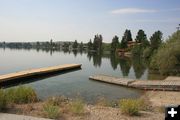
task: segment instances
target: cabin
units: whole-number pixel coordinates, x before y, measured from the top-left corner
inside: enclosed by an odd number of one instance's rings
[[[129,49],[130,48],[132,47],[136,44],[138,43],[134,41],[133,41],[128,41],[127,45]]]
[[[128,47],[129,48],[122,49],[116,49],[116,53],[117,52],[119,56],[130,56],[131,53],[127,51],[129,50],[127,49],[131,48],[136,45],[138,45],[142,44],[135,41],[128,41],[127,45]]]

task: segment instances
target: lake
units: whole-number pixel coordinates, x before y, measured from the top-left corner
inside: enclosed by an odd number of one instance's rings
[[[9,48],[4,49],[0,48],[0,56],[1,60],[0,65],[0,74],[5,74],[13,72],[35,68],[54,66],[64,64],[73,63],[82,64],[82,70],[73,71],[58,75],[44,78],[45,79],[37,80],[34,82],[24,84],[30,86],[35,89],[40,99],[44,99],[51,96],[56,96],[63,95],[72,98],[80,96],[88,102],[91,102],[102,96],[110,100],[116,100],[122,98],[136,98],[140,96],[143,91],[114,85],[92,81],[87,78],[92,75],[99,74],[103,74],[120,77],[126,77],[136,79],[140,79],[144,80],[151,79],[153,75],[149,74],[148,68],[144,61],[139,58],[132,59],[126,58],[121,59],[115,55],[105,54],[100,54],[80,52],[74,51],[75,52],[63,51],[52,51],[46,50],[46,51],[31,49],[32,50],[16,49],[7,49]]]

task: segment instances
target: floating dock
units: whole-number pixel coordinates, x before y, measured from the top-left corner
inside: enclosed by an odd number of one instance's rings
[[[16,79],[18,79],[34,76],[48,74],[52,73],[57,72],[68,70],[76,69],[77,68],[81,68],[81,64],[65,64],[63,65],[55,66],[43,68],[34,69],[22,71],[8,74],[2,75],[0,75],[0,83],[10,81],[12,81]]]
[[[103,75],[96,75],[94,76],[90,76],[89,79],[97,81],[102,82],[118,85],[123,86],[134,88],[148,90],[154,90],[171,91],[180,91],[180,78],[168,77],[167,79],[163,80],[140,80],[125,78],[120,78],[111,76]]]

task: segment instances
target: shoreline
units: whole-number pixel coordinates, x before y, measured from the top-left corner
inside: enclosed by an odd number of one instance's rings
[[[158,119],[163,120],[164,118],[164,113],[160,113],[155,111],[140,111],[140,115],[138,116],[130,116],[123,114],[119,108],[115,108],[106,106],[94,105],[87,105],[86,103],[85,107],[85,111],[83,114],[77,115],[76,115],[69,113],[65,110],[63,111],[63,115],[57,119],[75,120],[82,120],[80,119],[89,120],[105,120],[103,119],[114,120],[124,119],[131,120],[139,120]],[[8,112],[8,114],[12,114],[21,115],[30,116],[38,118],[46,118],[48,117],[44,117],[44,113],[42,111],[43,102],[39,102],[39,103],[26,104],[20,105],[15,105],[13,109],[12,108],[10,112]],[[23,108],[23,112],[22,110]]]
[[[140,104],[138,103],[138,108],[139,110],[138,115],[133,115],[133,116],[126,114],[123,113],[123,109],[120,103],[120,99],[114,102],[107,101],[107,99],[103,98],[98,101],[97,100],[95,104],[90,104],[86,103],[82,100],[79,98],[74,99],[70,99],[66,97],[60,96],[50,98],[45,100],[41,100],[33,101],[33,97],[31,96],[30,98],[32,97],[32,102],[24,103],[13,103],[9,102],[3,112],[5,113],[12,114],[21,115],[44,118],[50,118],[47,115],[47,110],[46,113],[45,112],[45,106],[49,104],[53,106],[48,106],[48,110],[50,109],[49,113],[50,111],[51,113],[51,108],[53,110],[58,107],[58,113],[60,116],[59,115],[58,119],[75,120],[85,119],[86,120],[105,120],[103,119],[114,120],[124,119],[131,120],[158,119],[163,120],[164,118],[164,111],[165,106],[172,105],[176,105],[180,103],[180,92],[170,91],[144,91],[140,98],[134,100],[141,100]],[[25,95],[29,95],[28,91],[33,94],[36,99],[36,93],[32,93],[34,90],[30,88],[22,87],[18,87],[20,88],[14,88],[15,91],[19,90],[23,91],[26,90],[26,94],[22,93]],[[79,112],[77,114],[72,111],[72,105],[73,105],[76,100],[75,106],[77,104],[76,108],[77,107],[75,112]],[[18,100],[19,101],[23,99],[27,97],[20,96],[19,95]],[[137,105],[135,101],[131,101],[130,105]],[[129,104],[130,103],[126,101],[125,105],[129,105]],[[17,93],[13,95],[15,95],[19,94],[19,92],[15,92]],[[78,111],[78,109],[82,109],[82,111]],[[130,106],[130,110],[131,108],[133,106]]]

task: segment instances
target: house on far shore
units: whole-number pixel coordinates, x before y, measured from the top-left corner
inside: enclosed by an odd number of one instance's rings
[[[125,56],[130,57],[131,56],[131,52],[129,52],[129,48],[131,48],[136,45],[138,45],[142,44],[135,41],[128,41],[127,46],[127,48],[121,49],[123,48],[119,49],[116,49],[116,53],[117,52],[119,56]]]
[[[138,45],[142,44],[135,41],[128,41],[127,45],[129,49],[130,48],[131,48],[136,45]]]

